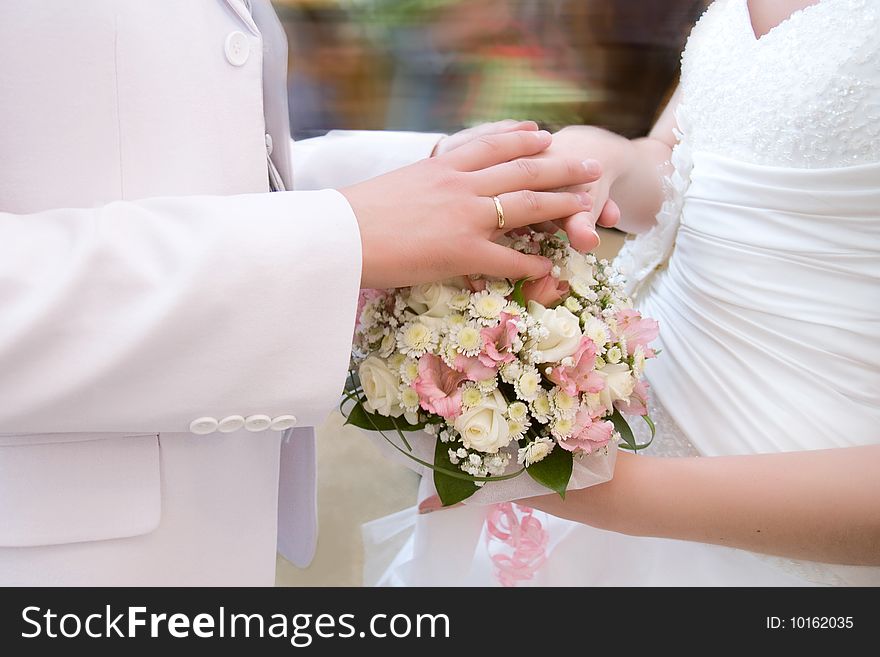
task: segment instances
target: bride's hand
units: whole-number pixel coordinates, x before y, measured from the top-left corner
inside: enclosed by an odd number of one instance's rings
[[[547,158],[598,158],[602,168],[602,176],[595,182],[570,188],[569,191],[586,191],[592,198],[592,209],[589,215],[589,226],[583,222],[575,223],[569,217],[553,223],[566,232],[575,248],[582,251],[592,250],[599,245],[599,236],[595,229],[596,225],[608,228],[614,227],[620,219],[620,210],[616,202],[610,198],[611,189],[616,177],[614,170],[606,164],[601,151],[597,152],[594,141],[595,132],[591,129],[578,126],[570,126],[554,134],[553,141],[548,149],[535,157],[540,159]],[[554,226],[543,226],[544,230],[554,230]]]
[[[519,131],[537,132],[539,128],[538,124],[533,121],[520,121],[509,119],[495,122],[481,124],[441,138],[432,152],[432,157],[439,156],[449,152],[481,137]]]

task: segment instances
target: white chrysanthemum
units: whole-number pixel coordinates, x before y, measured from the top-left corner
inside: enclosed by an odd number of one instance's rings
[[[453,295],[448,302],[448,305],[455,310],[463,311],[467,309],[470,304],[471,298],[471,293],[465,290],[463,290]]]
[[[558,440],[564,440],[570,437],[574,426],[574,422],[572,418],[567,418],[561,417],[554,421],[551,426],[551,432]]]
[[[509,419],[508,423],[511,439],[515,441],[522,439],[529,426],[529,423],[517,420]]]
[[[506,383],[512,384],[522,373],[523,369],[522,362],[515,360],[502,365],[499,372],[502,380]]]
[[[605,408],[599,393],[585,393],[583,396],[584,404],[591,416],[596,416],[605,412]]]
[[[404,326],[401,330],[397,339],[399,348],[402,353],[413,358],[417,358],[437,347],[437,338],[436,334],[430,327],[419,321],[415,321]]]
[[[462,403],[465,408],[475,406],[481,403],[484,397],[483,393],[472,383],[467,383],[462,390]]]
[[[518,463],[522,464],[528,467],[546,458],[555,447],[556,443],[550,439],[542,436],[522,448],[518,452]]]
[[[507,304],[507,300],[503,296],[484,290],[473,295],[471,301],[471,315],[481,323],[487,325],[493,323],[499,316]]]
[[[409,412],[415,412],[418,410],[420,401],[419,396],[415,389],[408,385],[401,389],[401,406]]]
[[[551,393],[551,398],[558,417],[563,418],[572,418],[577,412],[579,404],[579,399],[568,394],[563,389],[556,387]]]
[[[544,424],[548,423],[552,414],[552,407],[548,393],[542,389],[531,403],[532,415],[536,420]]]
[[[402,380],[406,383],[412,383],[419,375],[419,368],[418,361],[407,357],[398,368],[401,374]],[[403,355],[398,354],[402,359]]]
[[[486,289],[491,293],[497,294],[505,297],[513,291],[513,286],[505,279],[498,279],[496,280],[487,281]]]
[[[602,357],[598,356],[597,356],[595,360],[594,369],[599,369],[603,368],[606,364],[606,362]]]
[[[622,355],[620,348],[617,346],[612,346],[607,352],[604,357],[607,362],[615,364],[620,362]]]
[[[460,328],[464,326],[467,322],[467,318],[463,315],[457,313],[448,316],[446,321],[450,330],[455,330]]]
[[[511,420],[520,421],[524,421],[527,417],[528,413],[528,409],[525,403],[517,401],[509,405],[507,411],[508,416]]]
[[[570,296],[565,300],[564,305],[567,309],[573,313],[578,313],[583,310],[583,306],[581,303],[575,296]]]
[[[584,324],[584,334],[592,340],[600,353],[604,352],[605,347],[610,338],[609,330],[604,322],[590,315],[586,315],[586,318],[582,317]]]
[[[455,338],[455,343],[461,353],[467,356],[475,356],[479,354],[482,346],[482,338],[478,329],[471,325],[466,325],[457,331]]]
[[[403,354],[395,353],[389,357],[387,362],[390,368],[399,370],[403,364],[407,359]]]
[[[637,346],[633,355],[633,372],[636,378],[641,378],[643,374],[646,361],[646,357],[644,348],[641,345]]]
[[[541,389],[541,377],[536,367],[532,367],[524,368],[523,372],[519,377],[514,384],[515,391],[518,398],[527,401],[531,401],[535,399]]]
[[[476,384],[479,390],[485,395],[489,394],[496,390],[498,386],[498,382],[496,377],[495,377],[476,382]]]
[[[521,316],[523,313],[523,308],[518,304],[514,302],[510,302],[504,307],[503,312],[513,316]]]

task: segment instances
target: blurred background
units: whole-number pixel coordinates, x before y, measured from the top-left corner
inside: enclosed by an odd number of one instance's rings
[[[334,128],[450,132],[482,122],[508,118],[533,119],[551,131],[572,124],[598,125],[629,137],[645,135],[677,83],[680,54],[689,30],[709,1],[705,0],[273,0],[288,35],[290,118],[295,139],[319,136]],[[281,586],[360,585],[365,577],[361,524],[412,507],[416,501],[418,475],[384,458],[366,436],[335,414],[318,431],[319,542],[316,558],[308,569],[297,569],[279,556],[276,583]],[[603,230],[599,257],[613,257],[622,242],[622,234]],[[388,544],[391,551],[408,538],[401,534]]]
[[[278,0],[274,3],[287,31],[290,51],[290,116],[295,139],[321,135],[333,128],[452,131],[481,122],[507,118],[534,119],[550,130],[572,124],[601,125],[629,137],[643,135],[676,82],[680,53],[691,25],[708,3],[703,0]]]

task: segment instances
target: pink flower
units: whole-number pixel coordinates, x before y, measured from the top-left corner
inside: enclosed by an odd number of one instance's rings
[[[649,385],[646,380],[639,380],[635,385],[632,393],[629,399],[625,401],[618,400],[614,404],[619,411],[626,414],[643,416],[648,414],[647,406]]]
[[[556,278],[549,274],[541,278],[528,282],[523,285],[522,289],[526,302],[535,301],[545,307],[549,308],[558,303],[569,290],[569,284]]]
[[[419,375],[412,384],[419,395],[421,407],[428,412],[437,414],[447,419],[453,419],[460,415],[462,407],[460,384],[466,379],[465,374],[448,367],[439,357],[431,354],[426,354],[419,359]]]
[[[643,346],[647,357],[651,357],[655,354],[647,345],[659,335],[659,325],[657,321],[649,318],[642,318],[638,310],[626,309],[617,313],[615,317],[617,324],[617,334],[626,339],[627,355],[633,355],[637,346]]]
[[[576,396],[578,392],[587,393],[598,393],[604,388],[604,379],[594,370],[596,353],[596,345],[591,339],[584,336],[577,350],[572,357],[574,363],[570,366],[559,365],[553,368],[548,378],[571,396]]]
[[[467,380],[474,381],[483,381],[492,378],[496,375],[496,368],[493,366],[487,366],[481,362],[478,357],[469,357],[462,355],[458,355],[454,361],[455,369],[463,373]]]
[[[581,450],[589,454],[595,449],[603,447],[609,443],[614,429],[613,424],[609,421],[595,420],[586,409],[581,409],[576,416],[574,429],[571,437],[559,443],[562,448],[568,451]]]
[[[483,352],[478,357],[480,362],[487,367],[495,368],[500,363],[506,363],[515,360],[515,356],[512,352],[512,342],[518,331],[515,317],[506,313],[500,313],[501,322],[496,326],[483,328],[481,334],[483,345]]]

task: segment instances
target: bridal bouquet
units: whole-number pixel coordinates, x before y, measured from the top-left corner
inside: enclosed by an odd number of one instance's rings
[[[588,457],[609,459],[609,444],[637,450],[648,446],[637,443],[622,413],[642,416],[654,431],[647,413],[647,382],[642,379],[646,361],[656,355],[648,344],[659,334],[657,322],[640,316],[622,290],[624,281],[607,261],[576,252],[562,238],[537,231],[506,237],[509,246],[524,253],[544,255],[555,264],[546,278],[530,281],[467,277],[403,289],[362,291],[347,391],[347,423],[381,434],[395,449],[433,472],[435,486],[444,505],[455,504],[481,490],[526,473],[538,484],[563,496],[573,483],[573,471]],[[422,430],[430,437],[431,451],[413,450],[412,433]]]

